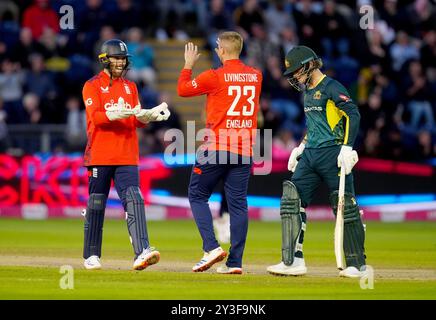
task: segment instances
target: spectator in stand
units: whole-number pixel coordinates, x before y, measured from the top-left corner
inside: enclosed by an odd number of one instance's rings
[[[271,108],[271,102],[269,98],[264,95],[263,95],[260,100],[260,106],[261,116],[262,114],[261,120],[259,124],[259,128],[262,129],[271,129],[272,131],[272,135],[275,136],[282,122],[281,115],[279,114]],[[263,131],[261,131],[261,134],[263,134]]]
[[[431,94],[427,79],[422,69],[421,63],[416,60],[409,63],[408,74],[403,85],[403,91],[405,94],[405,102],[411,117],[410,119],[409,128],[412,132],[416,134],[418,129],[433,130],[435,122],[431,102],[430,104]],[[423,124],[421,124],[421,120],[423,120]]]
[[[323,55],[324,59],[331,59],[349,52],[349,47],[350,45],[349,40],[350,33],[344,17],[337,11],[335,0],[324,0],[324,10],[321,15],[321,19],[320,26],[322,31],[322,36],[321,41],[323,49]]]
[[[4,42],[6,46],[10,48],[10,47],[14,46],[17,41],[20,29],[20,25],[18,21],[18,7],[14,4],[7,1],[6,3],[6,7],[2,8],[0,5],[0,41]]]
[[[8,132],[8,128],[6,122],[7,114],[5,110],[3,110],[3,102],[1,98],[0,99],[0,152],[2,153],[6,151],[10,145]]]
[[[270,103],[272,110],[281,116],[282,122],[279,128],[288,131],[292,131],[295,136],[301,136],[304,127],[299,124],[299,118],[301,115],[301,111],[300,106],[296,103],[299,101],[299,97],[290,90],[288,81],[282,75],[283,73],[279,59],[275,56],[270,56],[267,60],[267,67],[264,73],[264,79],[263,92],[270,97]]]
[[[13,61],[19,62],[23,69],[30,69],[29,56],[34,53],[38,53],[46,57],[48,54],[46,48],[42,44],[37,41],[33,40],[31,29],[27,28],[21,28],[19,38],[19,40],[11,50],[10,56]]]
[[[373,128],[368,130],[363,143],[362,149],[362,153],[370,157],[380,157],[381,143],[380,131],[377,129]]]
[[[376,29],[368,29],[366,32],[366,38],[368,45],[368,52],[365,52],[365,56],[364,58],[367,63],[371,65],[378,64],[386,69],[391,68],[391,63],[389,59],[388,48],[383,42],[381,33],[379,29],[375,28]]]
[[[78,97],[72,96],[66,101],[67,117],[66,124],[65,137],[67,144],[68,151],[73,152],[78,151],[82,151],[86,145],[87,138],[86,131],[86,112],[83,110],[81,110],[81,103]]]
[[[366,104],[370,93],[375,76],[381,73],[381,66],[377,64],[373,64],[375,65],[366,66],[360,69],[360,71],[357,82],[357,101],[359,105]]]
[[[221,31],[228,30],[233,28],[231,16],[226,9],[225,5],[224,0],[210,0],[210,7],[208,11],[207,22],[207,39],[209,48],[215,48],[218,35]],[[222,65],[217,55],[212,55],[213,67],[217,68]]]
[[[31,124],[35,124],[42,123],[42,114],[40,108],[40,99],[37,94],[31,93],[27,93],[23,98],[23,104],[25,111],[25,116],[24,123]]]
[[[32,54],[29,58],[31,66],[31,70],[26,73],[25,82],[25,87],[27,92],[31,92],[36,94],[40,99],[49,99],[51,100],[55,98],[57,94],[56,87],[52,75],[45,70],[45,65],[43,57],[39,54]]]
[[[421,62],[423,69],[426,73],[429,84],[431,96],[430,101],[432,104],[434,112],[436,109],[436,30],[426,31],[424,38],[424,43],[421,49]],[[432,131],[436,134],[436,128]],[[434,139],[436,144],[436,136]]]
[[[400,72],[401,68],[406,61],[412,59],[419,59],[419,52],[417,47],[411,40],[408,34],[403,31],[399,31],[396,36],[396,41],[392,45],[390,49],[390,54],[392,61],[392,69],[396,72]]]
[[[392,126],[394,121],[393,116],[396,111],[397,106],[400,102],[398,89],[394,81],[390,81],[386,73],[380,73],[375,76],[375,85],[373,91],[379,93],[382,101],[383,109],[386,115],[386,126]]]
[[[248,41],[247,50],[247,64],[258,68],[265,71],[267,60],[271,57],[275,57],[279,58],[280,51],[277,45],[276,45],[269,39],[265,29],[262,25],[258,24],[252,24],[252,38]]]
[[[232,22],[231,17],[225,6],[224,0],[210,0],[210,7],[208,13],[208,26],[207,24],[208,33],[213,33],[215,34],[213,43],[211,47],[214,48],[216,45],[215,40],[216,42],[216,35],[221,31],[230,29],[232,26]]]
[[[51,8],[49,4],[49,0],[35,0],[33,5],[32,5],[25,10],[23,14],[23,19],[22,26],[31,29],[33,38],[37,40],[40,38],[46,28],[50,28],[56,33],[58,33],[60,29],[59,26],[59,19],[57,13]]]
[[[418,142],[417,144],[418,148],[418,152],[416,155],[416,159],[428,159],[433,157],[436,155],[435,151],[433,147],[432,138],[431,132],[427,130],[420,130],[418,134]]]
[[[313,5],[312,0],[301,0],[298,7],[297,5],[293,13],[297,27],[298,36],[300,41],[300,45],[304,45],[310,47],[316,52],[321,52],[320,41],[320,35],[324,33],[321,29],[321,20],[320,15],[313,10]]]
[[[14,21],[18,21],[19,20],[20,10],[18,6],[13,2],[15,1],[8,0],[4,0],[0,2],[0,17],[1,17],[7,12],[9,12],[11,14],[12,18]]]
[[[1,41],[0,42],[0,65],[7,57],[7,51],[8,49],[5,43]]]
[[[265,18],[268,35],[272,42],[278,45],[280,44],[280,36],[284,28],[289,29],[296,30],[296,25],[292,15],[285,9],[285,0],[274,0],[270,2],[268,9],[265,12]]]
[[[160,41],[166,41],[170,38],[186,41],[189,37],[183,26],[183,17],[186,9],[183,3],[174,1],[166,0],[162,0],[157,2],[161,13],[160,16],[160,23],[156,32],[156,38]],[[185,4],[192,4],[189,0]]]
[[[128,30],[127,35],[127,39],[126,43],[128,50],[132,55],[129,61],[131,63],[129,72],[126,76],[131,80],[137,82],[141,81],[146,84],[150,87],[154,88],[156,84],[156,73],[153,67],[154,53],[153,48],[146,44],[143,38],[143,34],[140,28],[135,27]]]
[[[25,82],[25,75],[23,71],[21,71],[19,63],[15,63],[7,59],[2,62],[0,77],[0,98],[3,102],[3,108],[7,115],[7,122],[10,124],[20,123],[23,121],[24,111],[21,100],[23,95],[23,86]]]
[[[281,61],[285,60],[286,53],[288,52],[294,47],[298,45],[298,38],[295,31],[296,30],[291,27],[286,27],[281,30],[280,35],[280,43],[279,41],[280,49],[280,53]]]
[[[424,69],[428,72],[427,76],[428,76],[430,81],[436,81],[436,30],[432,30],[425,33],[423,40],[424,40],[423,46],[421,48],[420,53],[421,59],[421,63]]]
[[[145,21],[141,15],[141,11],[139,7],[135,6],[132,0],[116,0],[116,6],[115,10],[111,14],[111,23],[116,33],[122,33],[133,27],[146,27],[147,21]]]
[[[386,22],[388,26],[392,28],[396,31],[398,31],[405,27],[408,24],[407,19],[406,12],[398,7],[398,0],[383,0],[383,6],[379,9],[380,15],[380,19]]]
[[[85,54],[86,54],[90,57],[94,57],[93,55],[96,42],[99,38],[100,29],[105,25],[109,25],[109,12],[103,4],[103,0],[86,0],[86,7],[79,13],[78,22],[78,34],[77,38],[80,45],[83,49]]]
[[[252,28],[254,24],[263,26],[265,21],[264,20],[264,15],[263,11],[259,6],[257,0],[244,0],[243,4],[237,8],[234,12],[233,16],[235,25],[239,27],[244,34],[253,35],[253,30]]]
[[[365,115],[361,120],[361,129],[367,132],[372,129],[380,131],[385,125],[386,113],[382,106],[382,98],[379,90],[374,90],[370,95],[367,103],[359,106],[361,113]]]
[[[417,37],[421,37],[423,31],[436,30],[436,7],[433,0],[432,3],[428,0],[415,0],[413,4],[409,5],[407,9],[409,15],[408,19],[408,23],[406,23],[406,27],[410,26],[412,27],[411,31],[413,36]]]
[[[49,59],[55,57],[64,57],[68,55],[64,47],[65,43],[60,42],[57,34],[52,31],[54,30],[49,29],[45,29],[39,40],[39,43],[43,45],[46,50],[45,53],[44,57],[45,59]]]

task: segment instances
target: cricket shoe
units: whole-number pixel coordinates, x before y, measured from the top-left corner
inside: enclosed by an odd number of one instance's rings
[[[142,270],[146,268],[151,265],[158,263],[160,259],[160,253],[153,247],[148,247],[147,249],[143,249],[143,252],[138,256],[134,262],[133,267],[134,270]]]
[[[294,257],[294,261],[293,261],[292,265],[288,266],[286,265],[282,262],[276,265],[269,266],[267,269],[268,272],[274,275],[292,276],[296,276],[303,275],[307,273],[307,269],[305,263],[304,258],[302,258]]]
[[[341,277],[354,278],[360,278],[366,275],[366,266],[362,266],[360,271],[355,267],[353,266],[351,266],[339,272],[339,276]]]
[[[229,267],[225,265],[217,268],[217,273],[222,274],[241,274],[243,273],[242,268],[236,267]]]
[[[202,272],[207,270],[213,265],[218,262],[222,261],[227,256],[227,252],[226,252],[220,247],[217,248],[208,252],[205,252],[203,257],[192,269],[193,272]]]
[[[102,265],[101,265],[99,257],[97,255],[93,255],[84,260],[84,267],[89,270],[97,270],[101,269]]]
[[[213,221],[213,225],[215,229],[218,241],[225,244],[230,243],[230,217],[228,213],[224,213],[222,217],[214,219]]]

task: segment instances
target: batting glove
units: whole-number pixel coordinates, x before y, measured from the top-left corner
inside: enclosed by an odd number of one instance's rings
[[[121,97],[120,97],[117,104],[116,104],[112,107],[108,108],[106,111],[106,115],[110,121],[125,119],[129,117],[134,114],[133,109],[130,109],[126,108],[125,100]]]
[[[358,155],[356,151],[351,149],[353,148],[349,146],[342,146],[340,150],[340,152],[337,159],[337,164],[340,169],[343,165],[344,166],[346,175],[350,174],[354,166],[358,161]]]
[[[159,105],[151,109],[142,109],[135,115],[138,121],[145,123],[156,121],[164,121],[168,119],[171,113],[168,109],[168,104],[164,102]]]
[[[305,148],[305,144],[301,142],[299,146],[294,148],[292,151],[288,161],[288,170],[294,172],[298,163],[298,159],[301,155],[303,152]]]

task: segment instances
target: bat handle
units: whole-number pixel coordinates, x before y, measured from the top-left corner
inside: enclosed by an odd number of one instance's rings
[[[339,192],[338,196],[340,197],[344,197],[345,189],[345,179],[346,173],[345,175],[345,170],[344,166],[341,166],[340,174],[339,187]]]

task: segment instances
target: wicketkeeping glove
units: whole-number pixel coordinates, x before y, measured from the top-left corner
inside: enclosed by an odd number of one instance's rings
[[[353,148],[349,146],[342,146],[339,154],[337,160],[337,164],[340,169],[342,165],[344,166],[346,175],[350,174],[354,166],[358,161],[358,155],[356,151],[351,149]]]
[[[297,159],[303,152],[305,148],[305,144],[303,143],[299,143],[301,144],[297,147],[295,147],[292,151],[288,161],[288,170],[294,172],[298,163],[298,159]]]
[[[142,109],[138,112],[135,115],[138,121],[145,123],[156,121],[163,121],[168,119],[171,113],[168,109],[168,106],[166,102],[164,102],[159,105],[151,109]]]
[[[106,110],[106,115],[110,121],[125,119],[132,115],[134,115],[134,111],[131,109],[126,108],[125,100],[121,97],[119,97],[118,103],[111,107]]]

